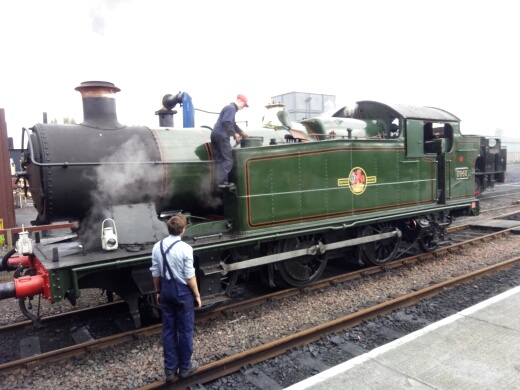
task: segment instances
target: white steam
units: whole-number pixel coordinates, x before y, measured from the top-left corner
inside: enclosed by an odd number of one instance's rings
[[[95,245],[99,239],[100,226],[101,220],[111,216],[107,214],[112,206],[129,204],[154,202],[160,194],[160,181],[162,177],[162,166],[151,163],[151,158],[147,153],[142,143],[136,135],[116,149],[113,154],[101,160],[101,165],[93,169],[94,177],[89,178],[96,183],[96,189],[90,194],[91,204],[89,215],[82,221],[80,234],[85,242]],[[140,221],[135,221],[137,227]]]

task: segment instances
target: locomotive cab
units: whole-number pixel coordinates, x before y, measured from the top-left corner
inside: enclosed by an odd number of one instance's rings
[[[437,123],[427,122],[424,126],[424,153],[441,154],[450,152],[453,142],[453,130],[452,126],[448,123]]]

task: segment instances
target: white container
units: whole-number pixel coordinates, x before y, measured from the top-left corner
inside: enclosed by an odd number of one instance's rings
[[[117,232],[115,222],[113,219],[105,219],[102,223],[101,242],[102,240],[102,249],[107,251],[114,250],[118,249],[118,243]],[[110,222],[111,226],[108,226],[107,222]]]

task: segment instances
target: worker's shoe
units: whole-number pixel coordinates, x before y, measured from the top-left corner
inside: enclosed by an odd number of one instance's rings
[[[222,189],[226,188],[230,188],[234,186],[235,185],[234,183],[224,182],[224,183],[219,185],[218,187]]]
[[[165,369],[166,382],[173,382],[175,378],[177,370],[171,370]]]
[[[196,371],[199,367],[199,363],[195,361],[192,361],[189,367],[185,368],[180,368],[179,370],[179,374],[180,378],[184,378],[183,379],[187,377],[192,373]]]

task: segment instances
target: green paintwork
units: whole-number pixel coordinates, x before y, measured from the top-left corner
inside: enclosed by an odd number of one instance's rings
[[[185,236],[194,237],[201,236],[205,236],[220,233],[226,233],[231,231],[231,226],[229,222],[225,220],[217,220],[213,221],[205,221],[200,223],[192,224],[188,225],[185,232]]]
[[[340,217],[346,218],[356,213],[364,213],[409,205],[434,202],[436,169],[433,159],[425,159],[410,161],[406,160],[404,143],[400,141],[389,142],[368,140],[333,140],[266,148],[261,155],[254,148],[236,151],[237,179],[237,193],[232,202],[236,201],[238,206],[234,212],[235,228],[241,231],[245,231],[294,223],[304,223]],[[351,184],[351,170],[360,172],[366,180],[356,186]]]
[[[51,270],[49,273],[49,284],[51,295],[51,302],[57,302],[63,299],[65,294],[68,289],[72,287],[72,282],[71,275],[68,269],[60,268],[62,269]]]
[[[174,129],[161,128],[153,130],[160,152],[163,164],[157,165],[155,169],[160,170],[160,185],[161,201],[157,212],[172,210],[182,210],[186,212],[190,212],[194,215],[200,215],[205,212],[207,206],[215,202],[211,194],[214,171],[214,165],[212,161],[210,146],[210,130],[205,128]]]

